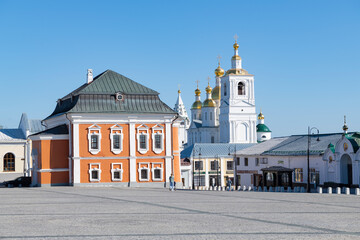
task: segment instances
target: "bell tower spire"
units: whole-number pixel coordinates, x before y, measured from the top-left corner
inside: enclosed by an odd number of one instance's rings
[[[235,42],[233,46],[234,48],[234,56],[232,58],[232,62],[231,60],[232,65],[232,69],[242,69],[242,62],[241,64],[242,59],[241,58],[238,54],[238,50],[239,46],[237,42],[238,37],[235,33],[235,37],[234,35]]]

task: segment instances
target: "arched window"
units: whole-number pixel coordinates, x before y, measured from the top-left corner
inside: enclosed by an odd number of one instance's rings
[[[227,91],[226,84],[225,82],[223,86],[224,90],[224,96],[228,95],[227,94]]]
[[[14,154],[10,153],[6,153],[4,157],[3,168],[3,170],[8,172],[11,171],[15,171],[15,158]]]
[[[240,82],[239,81],[238,88],[238,95],[245,95],[245,87],[244,83]]]

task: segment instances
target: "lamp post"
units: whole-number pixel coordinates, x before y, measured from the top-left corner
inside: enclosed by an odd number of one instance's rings
[[[214,156],[216,157],[216,172],[217,170],[216,178],[217,176],[216,181],[216,186],[218,187],[219,172],[219,156],[218,155]]]
[[[318,134],[319,135],[319,129],[315,128],[317,127],[311,127],[313,128],[308,127],[308,138],[307,155],[307,186],[307,192],[309,193],[311,192],[310,185],[310,148],[311,140],[310,135],[312,130],[317,130],[317,136]],[[318,141],[320,141],[319,136],[318,137],[317,140]]]
[[[201,160],[200,162],[201,158],[201,149],[199,146],[199,152],[198,157],[199,155],[199,164],[198,168],[199,172],[198,170],[199,174],[199,178],[198,184],[199,188],[201,184],[200,169],[201,165]]]
[[[233,163],[233,170],[234,174],[233,172],[234,178],[233,177],[234,181],[234,185],[237,189],[238,184],[237,179],[237,174],[236,167],[234,159],[236,156],[236,145],[235,143],[232,147],[231,144],[228,149],[229,150],[228,154],[230,157],[231,153],[231,148],[234,151],[232,163]]]

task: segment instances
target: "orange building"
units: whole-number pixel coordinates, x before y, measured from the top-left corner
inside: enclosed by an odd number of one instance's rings
[[[177,113],[160,100],[159,93],[109,69],[93,79],[92,70],[88,70],[88,82],[59,100],[53,113],[42,122],[48,129],[29,137],[32,141],[32,153],[33,165],[32,174],[34,186],[43,186],[70,185],[77,186],[102,185],[164,187],[169,185],[169,177],[173,174],[178,187],[181,183],[178,133],[179,122],[177,118]]]

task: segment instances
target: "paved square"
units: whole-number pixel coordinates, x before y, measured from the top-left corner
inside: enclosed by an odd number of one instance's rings
[[[91,187],[85,188],[63,187],[54,187],[50,188],[0,188],[0,238],[11,239],[31,238],[50,239],[117,239],[121,238],[130,239],[281,239],[349,239],[360,238],[360,196],[294,193],[223,192],[179,190],[175,192],[170,192],[165,189],[133,189],[109,187],[105,188]]]

